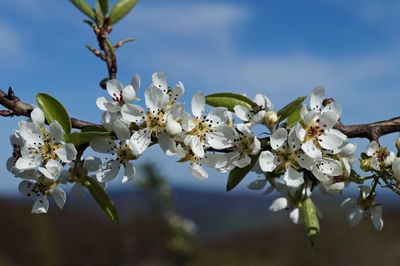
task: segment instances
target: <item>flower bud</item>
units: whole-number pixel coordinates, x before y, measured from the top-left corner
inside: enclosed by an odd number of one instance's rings
[[[264,123],[268,128],[272,128],[276,125],[278,121],[278,117],[276,112],[272,111],[269,111],[265,113],[263,119],[264,119]]]
[[[369,158],[365,158],[367,159],[361,159],[360,162],[360,167],[363,171],[367,172],[371,170],[371,159]]]
[[[169,134],[173,136],[181,133],[182,132],[182,128],[180,124],[174,120],[171,116],[168,116],[166,126],[166,130],[168,133]]]

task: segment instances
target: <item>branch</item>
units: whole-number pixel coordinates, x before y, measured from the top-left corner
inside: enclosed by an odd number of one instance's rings
[[[396,132],[400,132],[400,117],[396,117],[391,119],[365,124],[343,125],[340,121],[334,127],[343,133],[348,137],[351,138],[366,138],[370,140],[370,141],[374,140],[378,140],[381,136]]]
[[[111,43],[108,36],[112,29],[108,24],[106,19],[101,27],[93,23],[90,24],[96,36],[98,44],[100,49],[103,53],[101,58],[106,64],[108,72],[108,78],[104,79],[100,82],[100,88],[106,89],[106,80],[116,79],[117,75],[117,59],[115,53],[116,49]]]
[[[0,104],[9,110],[0,110],[0,116],[10,117],[15,116],[23,116],[30,117],[30,114],[34,107],[30,104],[28,104],[22,101],[16,96],[15,96],[14,92],[10,86],[7,93],[0,89]],[[90,125],[96,125],[96,124],[74,118],[71,118],[72,127],[78,129],[82,129],[82,127]]]
[[[400,132],[400,117],[396,117],[391,119],[365,124],[361,124],[345,125],[340,121],[335,125],[335,128],[340,131],[344,134],[349,138],[366,138],[371,141],[378,140],[381,136],[396,132]],[[335,102],[335,100],[331,98],[325,99],[323,104],[326,105],[332,102]]]

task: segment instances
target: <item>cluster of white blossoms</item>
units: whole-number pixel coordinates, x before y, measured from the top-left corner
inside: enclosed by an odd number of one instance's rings
[[[45,118],[43,113],[39,108],[35,108],[31,114],[31,119],[27,121],[19,121],[19,129],[10,138],[13,149],[13,153],[7,162],[7,169],[16,176],[23,179],[19,186],[19,191],[24,195],[35,200],[32,213],[46,213],[49,207],[48,196],[53,198],[59,208],[63,208],[66,198],[65,193],[59,185],[62,181],[59,179],[65,164],[71,163],[76,157],[77,151],[74,145],[63,141],[64,131],[58,122],[54,120],[48,127],[45,124]]]
[[[252,101],[243,95],[223,94],[224,97],[231,97],[228,104],[213,104],[214,108],[206,111],[206,96],[199,91],[191,98],[191,113],[187,112],[181,98],[186,90],[180,81],[173,87],[168,86],[166,78],[162,72],[152,74],[152,81],[144,93],[145,107],[135,104],[141,100],[137,97],[141,79],[135,74],[130,85],[124,86],[117,80],[111,80],[105,83],[109,97],[99,97],[95,103],[103,111],[101,133],[91,132],[85,145],[67,142],[71,139],[55,119],[47,127],[43,111],[37,107],[32,111],[30,120],[19,122],[19,129],[10,137],[14,155],[7,161],[7,169],[22,180],[19,189],[23,195],[35,199],[32,213],[47,213],[49,203],[47,199],[50,195],[59,207],[63,207],[66,197],[59,184],[73,183],[72,193],[79,196],[84,194],[86,177],[93,179],[104,189],[106,183],[117,177],[122,167],[122,183],[132,180],[136,172],[133,161],[137,159],[152,145],[157,144],[167,156],[177,156],[179,162],[188,162],[191,173],[197,178],[206,179],[208,174],[204,166],[216,169],[220,172],[229,172],[236,185],[249,171],[263,176],[249,185],[250,189],[261,189],[269,183],[266,193],[274,190],[284,195],[275,200],[270,207],[271,211],[289,210],[292,221],[299,224],[304,218],[301,209],[304,201],[309,198],[316,187],[324,194],[338,195],[355,178],[352,166],[356,145],[347,141],[347,136],[333,127],[339,122],[342,110],[337,102],[324,103],[325,93],[322,87],[315,88],[311,94],[309,106],[301,105],[305,97],[298,103],[293,102],[276,113],[270,98],[258,93]],[[378,176],[389,176],[400,183],[400,159],[373,140],[361,160],[361,168]],[[375,203],[375,185],[372,189],[365,185],[360,186],[360,194],[357,200],[346,200],[345,205],[349,207],[348,219],[351,224],[356,224],[364,217],[370,216],[379,231],[383,225],[380,205]],[[96,152],[104,154],[101,159],[96,157],[83,158],[83,152],[88,147]],[[315,207],[316,213],[320,216],[320,211]]]

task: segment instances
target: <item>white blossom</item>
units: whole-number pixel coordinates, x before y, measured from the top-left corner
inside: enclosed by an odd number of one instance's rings
[[[370,218],[376,230],[381,231],[383,227],[382,206],[378,204],[373,201],[374,197],[370,197],[371,188],[367,186],[361,185],[363,186],[359,186],[360,194],[359,198],[357,199],[348,198],[342,202],[342,207],[347,208],[347,217],[346,215],[347,220],[350,225],[354,226],[360,223],[362,219]]]
[[[199,92],[192,97],[192,112],[195,117],[192,117],[188,114],[184,117],[182,127],[185,132],[184,139],[184,144],[190,146],[194,154],[199,157],[204,157],[204,149],[210,147],[218,150],[228,148],[232,145],[227,138],[232,132],[232,128],[226,124],[228,120],[226,108],[216,108],[207,114],[205,112],[205,99],[204,94]]]
[[[19,184],[19,190],[21,194],[27,197],[35,200],[32,210],[32,212],[37,214],[46,213],[49,207],[49,203],[47,197],[50,196],[53,198],[59,208],[62,209],[64,205],[66,200],[66,196],[64,190],[58,186],[58,180],[56,179],[60,174],[63,168],[63,167],[58,161],[50,159],[47,163],[45,167],[40,167],[39,171],[41,174],[36,181],[24,180]]]
[[[45,164],[50,160],[60,159],[63,163],[68,163],[75,159],[77,152],[73,144],[67,143],[61,140],[64,135],[64,131],[58,122],[55,119],[49,126],[49,130],[45,126],[45,121],[43,113],[39,108],[35,108],[32,112],[31,116],[32,122],[20,122],[20,127],[19,134],[22,139],[24,144],[20,151],[21,156],[17,160],[14,167],[19,170],[34,169]]]
[[[273,109],[273,105],[269,98],[264,95],[260,94],[258,94],[253,98],[253,103],[252,110],[250,110],[245,107],[241,105],[235,105],[234,109],[236,116],[244,122],[245,122],[247,126],[254,126],[255,124],[262,123],[265,116],[267,112],[271,111]]]
[[[108,182],[115,178],[118,175],[121,165],[124,167],[124,172],[122,180],[122,183],[126,183],[128,181],[132,179],[135,173],[135,168],[131,160],[137,159],[140,155],[137,150],[132,150],[129,144],[128,146],[127,140],[120,140],[116,141],[108,137],[98,137],[93,139],[90,143],[90,147],[95,151],[101,153],[109,154],[113,157],[107,159],[107,160],[101,167],[97,172],[96,177],[99,182]]]
[[[107,81],[106,84],[107,91],[111,97],[111,99],[107,99],[104,97],[99,97],[96,102],[99,109],[112,113],[117,113],[121,111],[121,107],[126,104],[138,99],[136,96],[136,92],[140,86],[140,77],[136,74],[133,78],[131,84],[127,86],[123,86],[120,81],[115,79]]]

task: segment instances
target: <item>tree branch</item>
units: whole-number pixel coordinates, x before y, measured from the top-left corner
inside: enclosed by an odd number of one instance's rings
[[[345,125],[340,121],[333,127],[340,131],[344,134],[349,138],[366,138],[371,141],[378,140],[381,136],[396,132],[400,132],[400,117],[396,117],[391,119],[374,122],[366,124],[361,124]],[[335,99],[329,98],[324,100],[323,105],[326,105],[330,103],[335,102]]]
[[[10,86],[7,93],[0,89],[0,104],[9,110],[0,110],[0,116],[10,117],[15,116],[23,116],[30,117],[30,113],[31,113],[34,107],[30,104],[28,104],[20,100],[14,93],[14,92]],[[74,118],[71,118],[72,127],[77,129],[81,129],[85,126],[96,125],[96,124]]]

